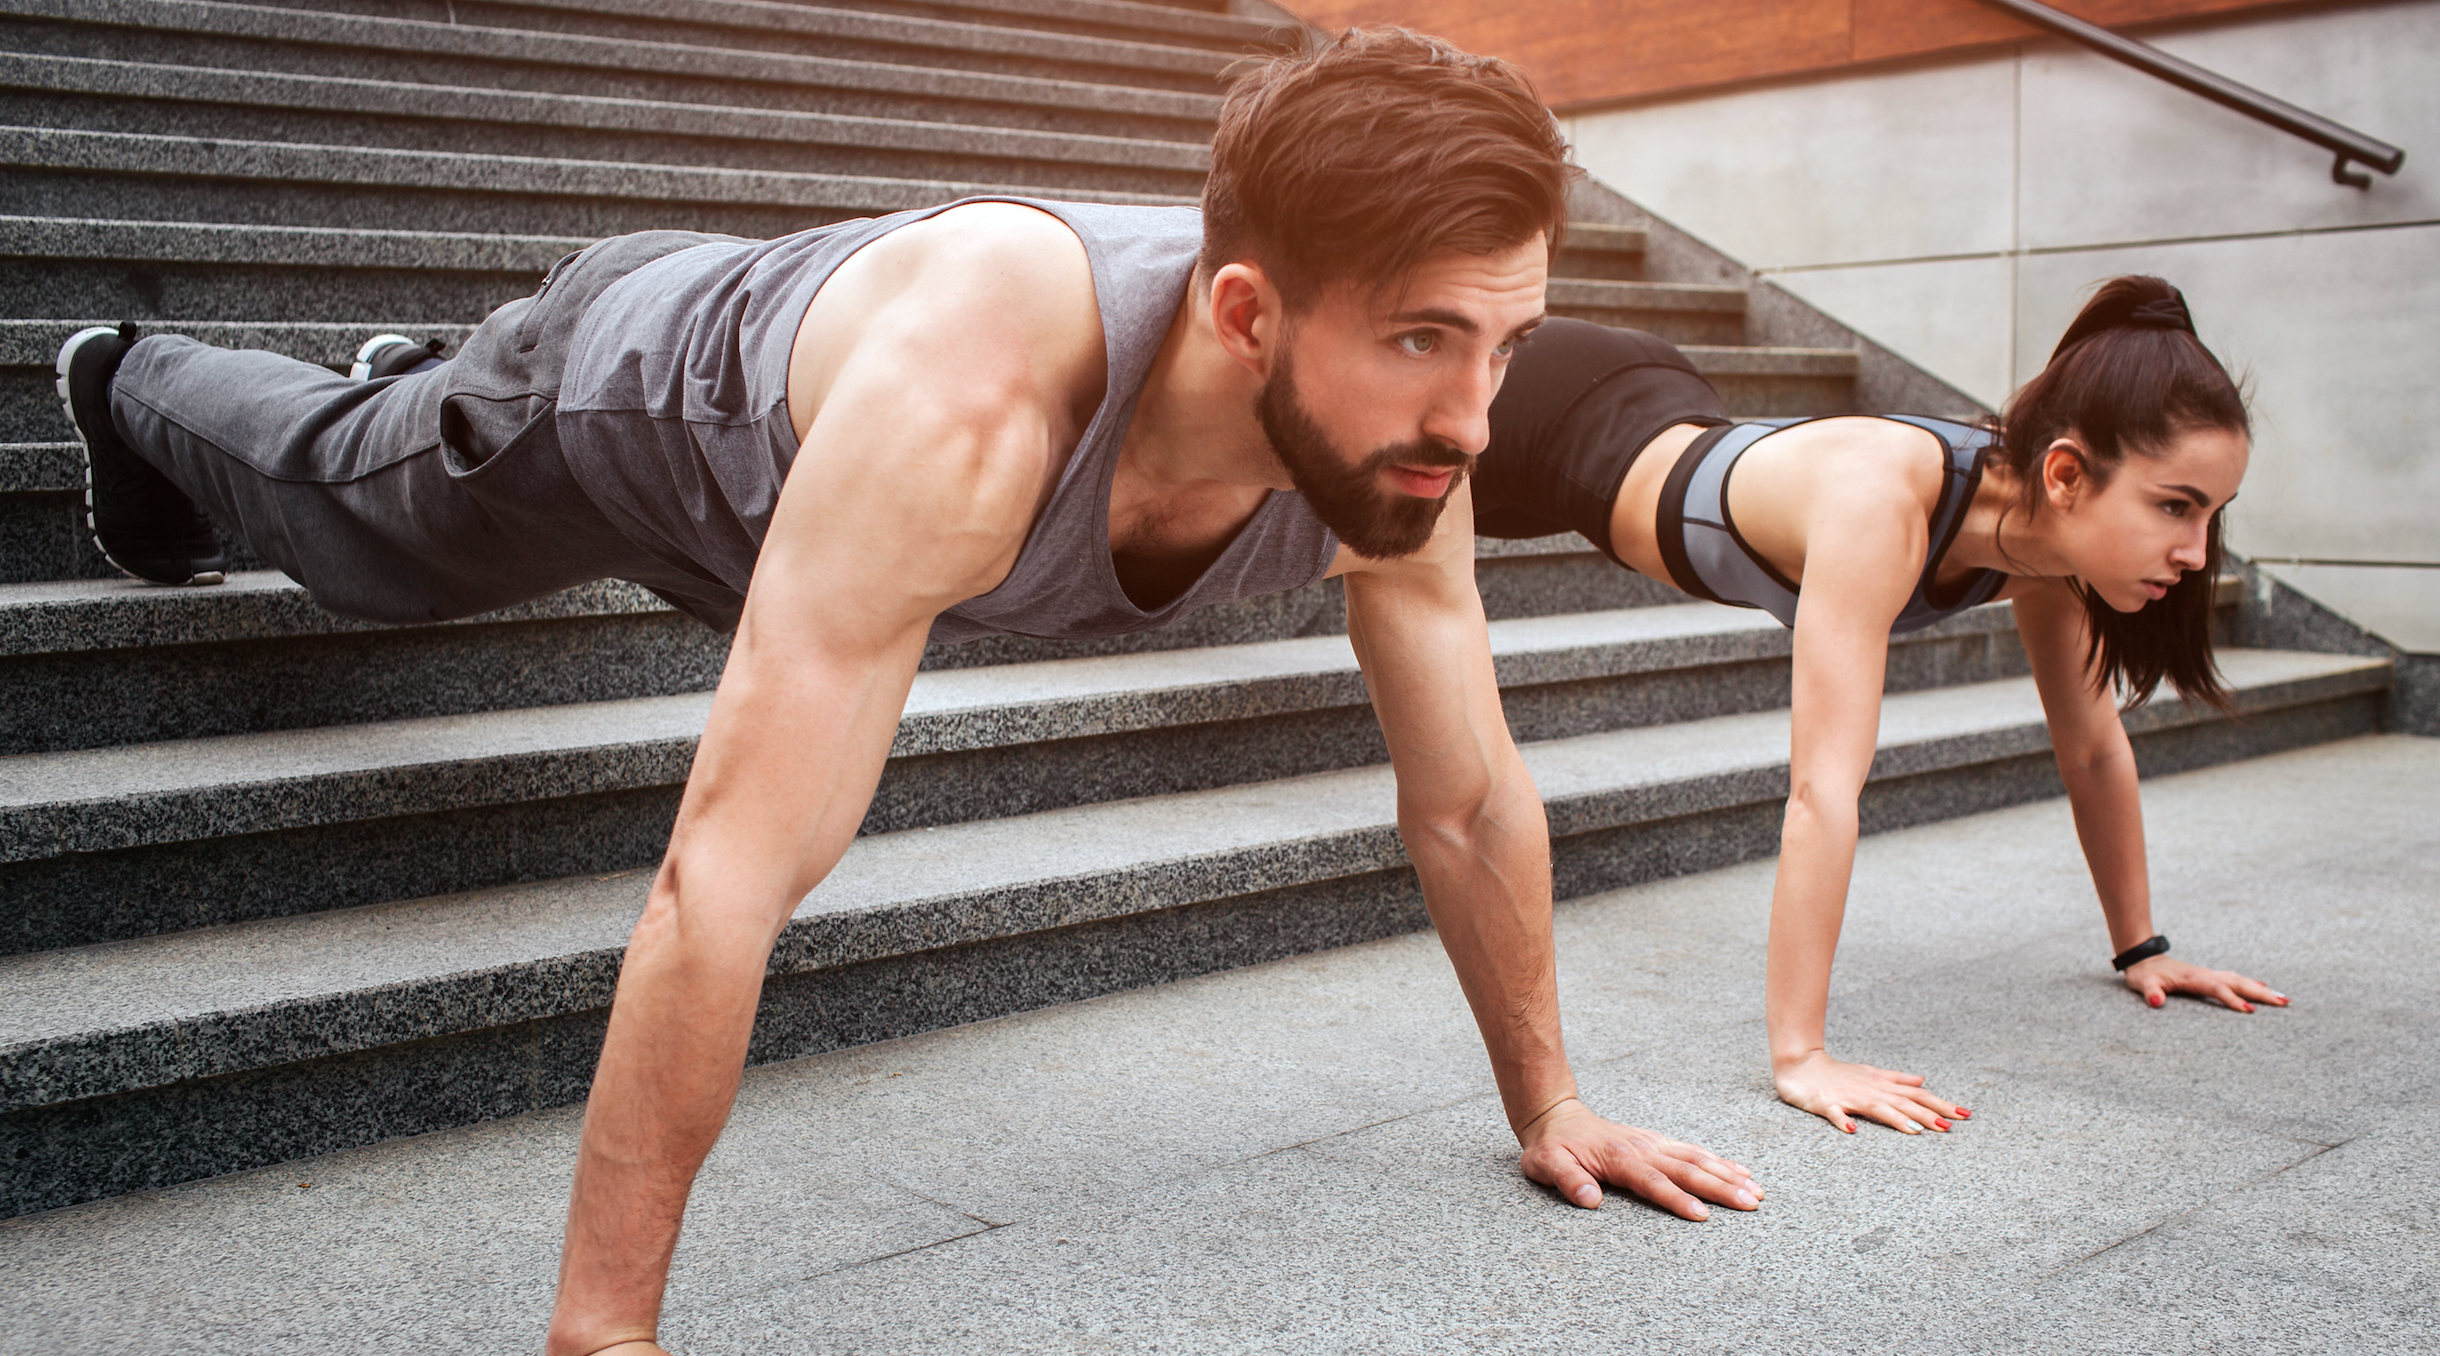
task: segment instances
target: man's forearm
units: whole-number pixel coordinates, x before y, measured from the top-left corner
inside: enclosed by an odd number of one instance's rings
[[[587,1104],[572,1192],[557,1304],[547,1348],[552,1356],[577,1356],[617,1342],[653,1337],[663,1290],[692,1182],[724,1125],[738,1087],[771,937],[754,919],[723,920],[683,910],[665,872],[627,950],[599,1065]]]
[[[1477,1022],[1512,1129],[1519,1130],[1578,1091],[1564,1049],[1557,998],[1548,831],[1540,800],[1526,781],[1521,793],[1514,787],[1496,789],[1474,813],[1445,819],[1401,818],[1401,829],[1420,878],[1432,919]]]

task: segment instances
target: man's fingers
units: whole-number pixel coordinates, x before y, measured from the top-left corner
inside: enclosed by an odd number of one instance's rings
[[[1613,1151],[1626,1161],[1611,1164],[1610,1179],[1645,1200],[1689,1220],[1701,1221],[1709,1217],[1709,1209],[1702,1201],[1682,1190],[1658,1167],[1622,1152],[1625,1146],[1615,1146]]]
[[[1601,1205],[1603,1193],[1599,1184],[1578,1162],[1573,1154],[1562,1150],[1549,1158],[1549,1175],[1545,1183],[1564,1199],[1581,1208],[1596,1209]]]
[[[1734,1208],[1749,1210],[1757,1208],[1763,1196],[1761,1189],[1748,1178],[1738,1175],[1724,1175],[1681,1162],[1667,1174],[1680,1189],[1704,1200]]]

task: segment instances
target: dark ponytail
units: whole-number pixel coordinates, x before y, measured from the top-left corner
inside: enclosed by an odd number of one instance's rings
[[[2071,435],[2087,450],[2085,470],[2096,486],[2105,485],[2129,454],[2153,455],[2181,433],[2199,430],[2251,431],[2245,396],[2214,356],[2199,342],[2181,292],[2157,276],[2123,276],[2104,283],[2066,331],[2045,368],[2009,399],[1994,454],[2019,478],[2028,515],[2040,511],[2043,455],[2056,439]],[[2210,651],[2213,593],[2222,563],[2222,516],[2216,511],[2208,524],[2205,566],[2182,575],[2163,597],[2132,613],[2117,612],[2080,580],[2068,581],[2084,605],[2090,642],[2086,659],[2097,688],[2121,687],[2131,707],[2146,702],[2164,678],[2184,697],[2227,711],[2231,703]]]

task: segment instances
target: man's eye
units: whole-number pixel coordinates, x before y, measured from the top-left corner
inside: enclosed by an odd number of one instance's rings
[[[1517,338],[1502,342],[1493,349],[1493,357],[1504,359],[1512,357],[1522,340]]]
[[[1400,335],[1395,342],[1403,350],[1415,356],[1424,356],[1429,354],[1436,348],[1437,334],[1426,331]]]

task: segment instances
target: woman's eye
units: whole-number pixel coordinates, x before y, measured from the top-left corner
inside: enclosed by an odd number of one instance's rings
[[[1411,333],[1399,336],[1395,343],[1404,351],[1415,356],[1424,356],[1430,354],[1436,346],[1437,334],[1428,331]]]
[[[2188,502],[2181,500],[2168,500],[2163,502],[2162,508],[2171,516],[2181,518],[2187,516],[2192,506]]]

